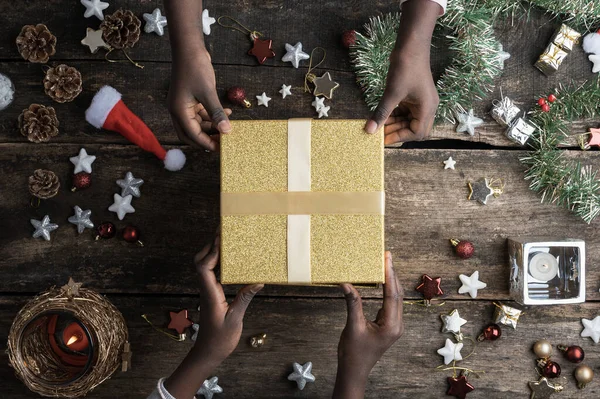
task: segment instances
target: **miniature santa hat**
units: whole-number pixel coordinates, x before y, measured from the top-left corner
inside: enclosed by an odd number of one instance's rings
[[[186,158],[183,152],[178,149],[173,149],[166,151],[161,145],[153,133],[144,122],[131,111],[121,99],[121,94],[117,90],[110,86],[103,86],[94,97],[90,106],[86,111],[86,120],[92,125],[99,129],[102,128],[120,133],[123,136],[146,151],[154,153],[157,157],[163,161],[166,169],[172,171],[178,171],[185,165]]]

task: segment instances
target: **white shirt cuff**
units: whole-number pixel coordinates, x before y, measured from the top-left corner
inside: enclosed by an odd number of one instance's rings
[[[447,1],[449,0],[430,0],[439,4],[442,8],[442,15],[445,13],[447,5]],[[400,0],[400,7],[405,2],[409,0]]]

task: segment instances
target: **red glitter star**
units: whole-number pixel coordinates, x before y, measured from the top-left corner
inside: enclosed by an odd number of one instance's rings
[[[590,130],[591,137],[588,143],[589,146],[591,146],[595,145],[599,147],[600,147],[600,129],[596,129],[592,128]]]
[[[248,52],[249,55],[255,56],[260,64],[263,64],[267,59],[276,56],[272,48],[272,39],[262,40],[258,38],[254,38],[253,47]]]
[[[170,312],[170,316],[171,320],[168,326],[169,329],[174,329],[180,334],[184,334],[186,328],[189,328],[193,323],[188,318],[188,310],[184,309],[179,312]]]
[[[422,293],[426,301],[430,301],[432,299],[437,296],[443,295],[443,292],[440,286],[441,282],[441,278],[440,277],[433,279],[426,274],[422,276],[422,283],[416,287],[416,291]]]
[[[446,395],[453,396],[459,399],[465,399],[467,394],[475,389],[471,384],[467,381],[465,376],[460,376],[457,378],[448,377],[447,380],[450,385]]]

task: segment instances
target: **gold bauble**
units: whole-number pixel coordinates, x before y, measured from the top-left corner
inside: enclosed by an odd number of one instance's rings
[[[594,374],[592,368],[586,365],[579,365],[574,371],[574,376],[578,383],[578,388],[581,389],[585,387],[587,383],[589,383],[593,380]]]
[[[538,358],[540,358],[544,359],[550,357],[552,354],[552,344],[547,340],[543,339],[536,342],[533,346],[533,351]]]

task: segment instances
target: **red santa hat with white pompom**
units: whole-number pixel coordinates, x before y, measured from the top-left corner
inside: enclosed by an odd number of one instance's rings
[[[163,161],[166,169],[172,171],[178,171],[185,165],[186,158],[183,152],[178,149],[173,149],[166,151],[161,145],[153,133],[144,122],[131,111],[121,99],[121,94],[117,90],[110,86],[104,86],[95,95],[90,106],[86,111],[86,120],[92,125],[99,129],[102,128],[119,133],[133,143],[145,150],[154,153],[159,159]]]

